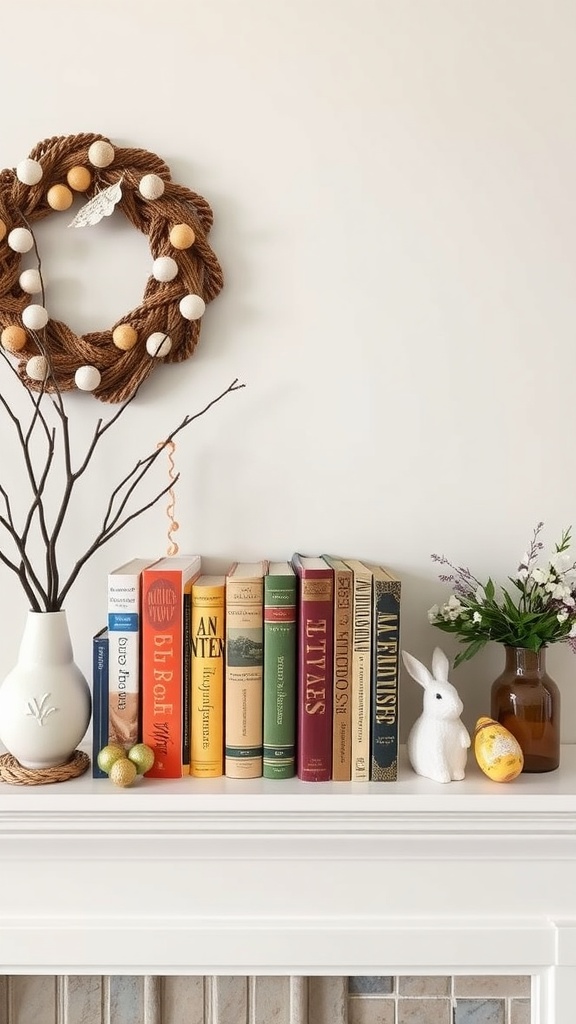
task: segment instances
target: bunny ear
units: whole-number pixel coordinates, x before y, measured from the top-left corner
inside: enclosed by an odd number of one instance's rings
[[[405,666],[410,675],[425,689],[429,688],[433,686],[433,680],[431,674],[425,666],[408,652],[402,651],[402,658]]]
[[[435,679],[444,682],[448,681],[448,675],[450,667],[449,660],[441,648],[436,647],[433,653],[432,660],[432,672]]]

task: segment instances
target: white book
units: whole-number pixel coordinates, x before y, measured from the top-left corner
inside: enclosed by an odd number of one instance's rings
[[[140,660],[141,654],[141,573],[156,560],[148,558],[134,558],[109,573],[107,587],[107,604],[109,648],[109,743],[118,743],[128,749],[139,741]]]

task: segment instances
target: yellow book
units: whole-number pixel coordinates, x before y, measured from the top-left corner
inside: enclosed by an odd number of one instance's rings
[[[223,775],[224,686],[225,616],[225,575],[202,575],[195,580],[192,587],[191,684],[192,691],[191,710],[191,762],[190,775],[197,777],[215,777]]]

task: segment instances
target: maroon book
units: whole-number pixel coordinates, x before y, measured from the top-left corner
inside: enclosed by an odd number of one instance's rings
[[[332,708],[333,704],[332,683],[333,655],[333,569],[320,557],[310,557],[295,553],[292,559],[292,565],[298,577],[298,646],[297,773],[301,780],[311,782],[330,781],[332,768]]]

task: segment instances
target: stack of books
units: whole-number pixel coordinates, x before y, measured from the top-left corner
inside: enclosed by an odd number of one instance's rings
[[[109,742],[128,748],[140,740],[153,748],[156,762],[147,775],[154,778],[213,777],[286,779],[296,775],[304,781],[394,781],[397,776],[398,730],[398,692],[401,580],[386,568],[356,559],[296,553],[287,561],[234,562],[224,575],[203,575],[200,555],[131,560],[108,575],[107,624],[93,636],[93,777],[105,777],[96,764],[98,751]]]

